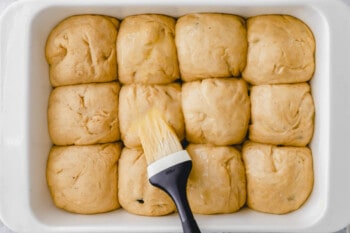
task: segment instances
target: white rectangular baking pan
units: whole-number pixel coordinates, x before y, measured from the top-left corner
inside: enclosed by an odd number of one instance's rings
[[[247,17],[260,14],[276,13],[293,15],[301,19],[310,26],[315,36],[317,45],[316,60],[316,72],[311,83],[316,109],[315,133],[311,145],[314,158],[315,184],[310,198],[302,208],[292,213],[284,215],[274,215],[255,212],[246,208],[234,214],[207,216],[199,215],[195,216],[203,232],[333,232],[346,226],[350,221],[350,135],[350,8],[341,1],[285,0],[241,0],[233,1],[217,0],[213,1],[197,0],[132,0],[62,0],[58,1],[38,0],[17,2],[7,9],[1,17],[0,26],[0,210],[1,220],[14,231],[23,232],[181,232],[180,222],[175,214],[163,217],[144,217],[132,215],[122,210],[96,215],[76,215],[60,210],[53,205],[46,183],[45,174],[46,161],[51,144],[48,135],[46,114],[49,94],[51,90],[48,75],[48,67],[44,55],[44,48],[47,36],[52,28],[63,19],[71,15],[88,13],[109,15],[121,19],[128,15],[142,13],[160,13],[177,17],[190,12],[218,12],[238,14]]]

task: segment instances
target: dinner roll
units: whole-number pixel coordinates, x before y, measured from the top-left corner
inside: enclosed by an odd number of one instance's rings
[[[279,145],[302,146],[306,146],[312,138],[314,126],[314,114],[315,112],[313,100],[311,93],[310,86],[306,83],[302,83],[300,84],[290,84],[253,86],[251,89],[251,124],[249,128],[249,137],[252,141]]]
[[[119,179],[118,183],[119,187],[119,191],[118,195],[121,206],[127,211],[134,214],[150,216],[157,216],[169,214],[175,211],[175,205],[169,196],[162,190],[153,186],[149,182],[147,172],[147,162],[143,151],[141,148],[135,149],[124,148],[119,161],[119,166],[118,170],[119,174]]]
[[[113,83],[85,84],[59,87],[54,89],[49,97],[48,116],[48,124],[49,132],[52,142],[57,145],[83,145],[112,142],[119,140],[120,138],[118,119],[118,97],[120,88],[118,83],[112,82]]]
[[[183,81],[192,81],[212,77],[216,78],[221,77],[239,76],[241,72],[244,68],[246,63],[247,43],[245,23],[244,19],[238,16],[226,14],[208,13],[191,14],[180,17],[177,22],[176,27],[175,40],[177,48],[181,77]]]
[[[92,214],[110,211],[120,207],[117,194],[117,161],[120,155],[121,145],[117,143],[83,146],[53,146],[50,152],[46,172],[48,185],[54,202],[56,206],[71,212],[82,214]]]
[[[169,125],[173,128],[180,140],[184,138],[184,123],[181,106],[181,86],[178,84],[172,83],[174,84],[162,85],[151,85],[135,84],[125,85],[121,88],[119,101],[119,114],[121,137],[125,145],[130,148],[141,147],[141,143],[138,134],[138,125],[143,116],[152,108],[157,110],[162,114]]]
[[[228,145],[241,143],[244,139],[248,128],[250,116],[250,101],[248,95],[248,90],[245,81],[233,78],[229,79],[208,79],[192,82],[184,83],[182,89],[182,104],[186,130],[186,139],[193,143],[210,143],[216,145]]]
[[[287,15],[263,15],[250,18],[247,20],[248,48],[247,64],[242,77],[249,82],[256,85],[266,84],[289,83],[305,82],[311,79],[315,68],[315,41],[313,35],[308,26],[298,19]]]
[[[277,214],[282,214],[297,210],[306,201],[313,188],[313,164],[311,150],[306,147],[279,147],[271,145],[250,142],[246,142],[243,147],[243,158],[246,170],[247,184],[247,204],[249,208],[263,212]]]
[[[127,84],[135,83],[156,84],[167,84],[179,78],[179,72],[176,49],[174,40],[175,26],[175,19],[168,16],[160,15],[151,14],[147,15],[136,15],[126,17],[121,23],[117,41],[117,54],[119,78],[120,82]]]
[[[191,144],[186,148],[193,162],[193,167],[188,180],[187,189],[189,203],[193,212],[200,214],[207,214],[230,213],[237,211],[245,204],[246,198],[246,182],[244,166],[243,165],[240,152],[233,147],[225,146],[215,146],[200,144]]]
[[[50,66],[50,80],[53,87],[57,86],[97,82],[105,82],[117,79],[116,46],[117,31],[119,24],[118,20],[107,16],[91,15],[79,15],[67,18],[61,22],[51,31],[46,44],[46,59]]]

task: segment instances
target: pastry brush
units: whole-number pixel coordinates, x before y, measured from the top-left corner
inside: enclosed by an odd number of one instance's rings
[[[178,211],[182,223],[183,233],[200,233],[200,230],[193,216],[187,199],[186,190],[187,181],[192,167],[192,161],[186,150],[183,150],[182,146],[176,134],[158,111],[150,110],[145,116],[142,122],[139,126],[139,136],[148,165],[147,169],[149,181],[152,185],[161,189],[167,193],[174,201]]]

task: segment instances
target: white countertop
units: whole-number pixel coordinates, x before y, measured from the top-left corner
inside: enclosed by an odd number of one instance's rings
[[[6,7],[15,1],[16,0],[0,0],[0,16],[1,14]],[[11,233],[14,231],[9,230],[6,226],[5,227],[1,221],[0,222],[0,233]]]
[[[2,13],[7,6],[16,1],[17,0],[0,0],[0,14]],[[9,229],[0,221],[0,233],[12,233],[14,232]],[[337,233],[350,233],[350,226],[347,228],[345,228],[340,231],[336,232]],[[345,2],[349,4],[350,6],[350,0],[342,0]]]
[[[16,0],[0,0],[0,15],[6,7],[10,4],[14,2]],[[14,231],[9,230],[0,220],[0,233],[11,233]]]
[[[16,0],[0,0],[0,15],[7,6],[15,1]],[[11,233],[14,231],[9,230],[0,220],[0,233]]]

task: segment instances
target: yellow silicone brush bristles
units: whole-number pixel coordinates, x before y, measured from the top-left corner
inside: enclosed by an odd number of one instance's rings
[[[166,156],[179,151],[183,150],[182,146],[176,134],[172,128],[168,124],[160,112],[152,108],[145,116],[138,126],[139,126],[139,136],[146,158],[148,165]]]

